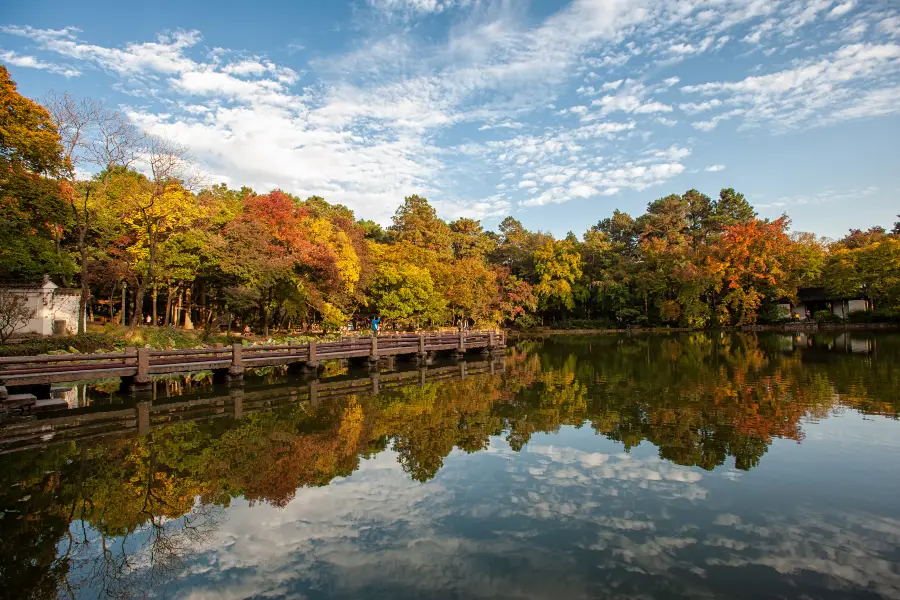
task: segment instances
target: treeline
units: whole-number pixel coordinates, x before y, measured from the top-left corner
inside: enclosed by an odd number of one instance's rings
[[[388,227],[356,218],[350,209],[314,196],[305,200],[279,190],[265,194],[205,184],[183,148],[167,140],[143,135],[124,116],[93,101],[53,94],[42,105],[20,96],[4,67],[0,67],[0,278],[37,279],[48,273],[65,286],[81,286],[81,309],[136,326],[145,322],[215,328],[239,320],[256,328],[317,326],[327,331],[377,315],[397,327],[436,327],[468,319],[477,326],[515,322],[524,326],[561,320],[590,319],[594,324],[706,326],[744,324],[775,318],[774,302],[795,296],[799,286],[824,285],[843,295],[865,294],[884,308],[900,303],[900,227],[854,232],[834,244],[807,233],[789,233],[789,219],[761,220],[743,195],[727,188],[715,200],[694,190],[653,201],[638,219],[617,211],[578,237],[571,233],[561,240],[545,232],[530,232],[511,216],[502,222],[497,233],[484,230],[479,221],[463,218],[448,223],[439,219],[425,198],[407,196]]]

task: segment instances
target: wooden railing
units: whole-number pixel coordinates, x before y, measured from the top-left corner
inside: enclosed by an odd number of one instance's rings
[[[364,358],[374,362],[382,357],[405,355],[425,357],[434,352],[453,351],[461,354],[474,349],[497,350],[505,347],[506,339],[501,331],[474,331],[447,334],[411,333],[351,338],[333,342],[310,341],[304,344],[243,346],[240,342],[231,346],[184,350],[159,350],[126,348],[124,352],[99,354],[10,357],[0,358],[0,401],[7,396],[6,387],[35,385],[119,377],[139,386],[148,383],[151,375],[170,373],[213,370],[239,379],[245,368],[302,363],[311,368],[317,368],[322,360]]]

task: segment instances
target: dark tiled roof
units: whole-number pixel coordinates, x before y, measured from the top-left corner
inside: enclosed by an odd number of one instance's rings
[[[823,287],[812,287],[808,288],[800,288],[798,291],[798,297],[799,301],[804,303],[811,302],[838,301],[856,299],[863,299],[865,295],[859,294],[846,296],[842,296],[830,293]]]

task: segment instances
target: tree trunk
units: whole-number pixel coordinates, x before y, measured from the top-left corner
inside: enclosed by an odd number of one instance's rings
[[[154,283],[152,286],[151,295],[152,300],[151,307],[151,325],[155,327],[157,323],[158,307],[158,284]]]
[[[127,283],[123,282],[122,290],[121,303],[121,323],[123,326],[127,324],[127,307],[126,303],[127,291]]]
[[[183,292],[179,289],[177,296],[177,302],[174,310],[173,319],[173,324],[176,328],[180,325],[183,300]]]
[[[90,299],[90,293],[88,277],[88,264],[86,240],[87,224],[82,227],[79,227],[78,240],[79,253],[81,265],[81,290],[79,302],[78,323],[78,328],[77,330],[79,334],[85,333],[86,325],[86,315],[87,309]]]
[[[185,291],[185,305],[184,328],[188,330],[192,330],[194,328],[191,316],[191,286],[187,285]]]
[[[154,271],[156,252],[156,243],[155,234],[152,224],[148,224],[147,228],[149,252],[148,260],[145,277],[139,279],[138,288],[135,297],[135,304],[133,314],[131,327],[132,331],[143,321],[143,297],[145,292],[146,286],[154,284]]]
[[[173,289],[171,281],[167,281],[167,293],[166,306],[163,325],[165,326],[169,326],[171,322],[172,303]]]
[[[133,295],[133,307],[131,321],[131,328],[133,332],[143,321],[143,300],[146,288],[146,279],[140,279],[137,289]]]
[[[108,311],[109,321],[111,324],[115,322],[114,315],[114,305],[113,305],[115,293],[117,288],[117,283],[114,283],[110,292],[108,300]]]
[[[198,315],[199,321],[205,323],[207,320],[208,311],[209,309],[207,305],[207,296],[206,285],[202,281],[199,285],[200,287],[200,296],[198,310]]]

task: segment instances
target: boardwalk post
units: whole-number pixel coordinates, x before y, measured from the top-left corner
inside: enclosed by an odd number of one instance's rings
[[[230,390],[230,395],[233,405],[233,415],[235,419],[242,419],[244,415],[243,408],[243,400],[244,392],[242,388]]]
[[[138,426],[138,431],[139,435],[143,436],[148,434],[150,430],[150,412],[151,402],[149,401],[138,402],[136,406]]]
[[[380,376],[377,372],[371,375],[372,389],[372,394],[377,396],[380,392]]]
[[[377,363],[378,359],[378,353],[377,336],[372,334],[371,341],[371,347],[369,359],[369,363]]]
[[[229,379],[238,380],[242,379],[244,371],[242,356],[242,345],[239,341],[232,345],[232,364],[228,371]]]
[[[313,370],[317,369],[319,365],[317,358],[317,342],[314,340],[308,340],[308,357],[306,365],[307,369]]]
[[[311,407],[317,406],[319,402],[318,397],[318,380],[317,379],[309,381],[308,386],[308,391],[309,403]]]
[[[494,350],[496,345],[495,338],[495,333],[492,329],[489,333],[489,338],[488,347],[489,351],[493,351]]]
[[[466,362],[461,360],[460,365],[460,378],[464,380],[464,378],[465,380],[467,375],[466,366]]]
[[[132,390],[137,391],[142,391],[150,389],[152,385],[149,372],[150,364],[150,354],[151,350],[148,348],[139,348],[137,351],[137,372],[133,382]]]

